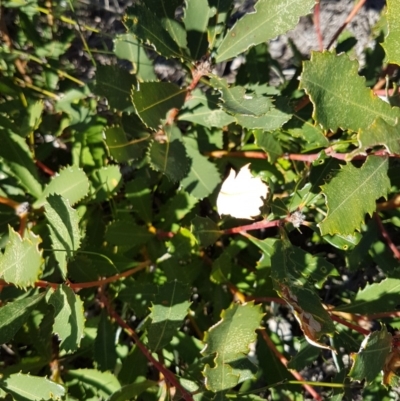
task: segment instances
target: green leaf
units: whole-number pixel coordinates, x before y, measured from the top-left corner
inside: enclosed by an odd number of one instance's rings
[[[245,51],[250,47],[267,41],[295,27],[300,17],[309,13],[314,4],[314,0],[301,0],[294,2],[290,0],[260,0],[255,4],[255,13],[249,13],[236,22],[234,26],[229,30],[217,50],[216,61],[217,63],[234,57]]]
[[[147,227],[137,225],[134,220],[131,216],[127,216],[122,220],[116,220],[111,223],[107,228],[105,239],[114,245],[129,246],[133,247],[147,243],[154,235],[149,231]]]
[[[191,304],[188,300],[190,297],[190,289],[185,285],[176,281],[166,283],[161,287],[152,304],[150,316],[151,320],[151,324],[148,329],[148,343],[151,350],[155,352],[163,348],[169,343],[176,332],[181,326]]]
[[[43,261],[42,256],[42,251],[38,247],[42,241],[40,237],[35,235],[29,230],[25,231],[24,239],[9,226],[9,238],[4,253],[0,257],[0,276],[7,282],[12,283],[19,287],[23,287],[32,286],[36,280],[37,281],[40,274]]]
[[[134,35],[128,33],[126,34],[118,35],[114,40],[114,52],[117,57],[132,62],[133,66],[133,71],[136,77],[140,82],[147,81],[156,80],[156,76],[152,60],[148,56],[143,46],[139,42]]]
[[[142,82],[137,88],[132,91],[132,99],[136,112],[144,123],[150,128],[157,129],[161,123],[161,119],[165,119],[169,111],[175,108],[180,109],[184,103],[187,91],[178,87],[177,85],[167,82]]]
[[[125,196],[129,201],[133,211],[135,211],[138,218],[139,218],[149,225],[152,221],[153,212],[152,207],[152,191],[147,180],[139,177],[125,184]]]
[[[168,252],[174,256],[178,258],[184,258],[186,257],[196,250],[197,241],[193,234],[187,229],[183,227],[180,227],[179,231],[173,236],[169,242]]]
[[[58,175],[54,176],[47,186],[45,188],[41,196],[33,205],[34,208],[41,208],[46,202],[46,198],[51,194],[58,194],[70,202],[71,207],[87,195],[89,188],[89,180],[83,170],[75,166],[71,167],[67,167],[61,170]]]
[[[92,390],[92,391],[103,399],[109,397],[121,388],[120,384],[114,374],[110,372],[101,372],[95,369],[69,369],[67,375],[74,379],[76,379],[79,384],[85,388]]]
[[[189,171],[191,162],[189,157],[187,155],[184,144],[179,140],[174,140],[171,142],[166,142],[162,143],[155,141],[152,142],[149,148],[148,153],[150,161],[150,166],[155,170],[163,173],[173,182],[179,181],[187,175]]]
[[[398,296],[400,289],[400,279],[396,278],[387,278],[379,283],[367,284],[365,288],[360,290],[351,301],[349,304],[340,306],[337,309],[345,312],[361,314],[370,314],[388,312],[398,310],[400,304]]]
[[[205,218],[197,216],[190,222],[192,223],[191,230],[197,239],[199,243],[204,247],[211,245],[216,242],[223,233],[219,228],[217,224],[213,222],[210,218],[206,217]]]
[[[320,355],[321,351],[319,348],[315,347],[308,343],[305,339],[301,339],[301,345],[299,350],[297,354],[291,359],[287,365],[288,369],[293,369],[299,371],[303,369],[308,366],[311,366]]]
[[[398,13],[400,6],[400,0],[387,0],[387,6],[386,19],[388,28],[388,32],[382,45],[385,51],[386,55],[386,63],[392,63],[400,65],[400,21]]]
[[[123,128],[119,126],[109,127],[105,130],[106,144],[112,158],[116,161],[120,163],[138,159],[143,157],[145,149],[147,148],[149,143],[150,137],[149,133],[143,132],[138,138],[134,138],[128,141],[126,134]]]
[[[263,314],[259,305],[255,305],[251,303],[241,305],[237,304],[233,304],[226,310],[221,313],[221,320],[208,331],[205,335],[205,347],[201,353],[205,356],[213,356],[214,367],[206,364],[202,373],[205,377],[205,382],[206,388],[214,392],[222,391],[234,387],[244,379],[248,374],[249,365],[245,356],[250,350],[250,344],[255,341],[256,337],[255,330],[259,328]]]
[[[93,196],[97,202],[101,202],[109,199],[117,193],[122,184],[122,175],[119,166],[115,165],[111,165],[109,166],[103,167],[94,171],[91,176],[93,186],[92,190]]]
[[[65,396],[65,388],[61,385],[51,381],[43,377],[37,377],[19,373],[17,374],[13,374],[9,376],[5,376],[0,379],[0,387],[5,391],[13,396],[16,401],[37,401],[60,400]]]
[[[23,137],[27,137],[27,136],[35,131],[39,126],[42,120],[42,115],[44,107],[43,101],[37,101],[29,106],[27,110],[27,115],[22,122],[20,135]]]
[[[374,147],[378,145],[385,147],[388,152],[392,154],[400,154],[400,126],[398,120],[394,126],[389,124],[384,120],[379,117],[366,129],[361,129],[358,134],[359,148],[350,154],[353,155],[361,153],[366,154],[366,150]]]
[[[299,86],[307,91],[314,106],[313,118],[327,130],[335,131],[339,128],[357,131],[361,129],[366,130],[378,116],[391,125],[394,125],[400,116],[400,109],[392,107],[377,96],[370,89],[365,86],[365,79],[358,74],[359,66],[357,61],[351,61],[346,54],[336,55],[329,52],[319,53],[313,52],[310,61],[304,62],[304,67]]]
[[[113,370],[115,366],[117,358],[115,342],[115,330],[106,312],[103,310],[100,316],[100,320],[98,325],[96,338],[94,344],[94,360],[96,361],[98,369],[102,371]]]
[[[356,354],[352,354],[353,364],[348,376],[354,380],[361,381],[365,379],[369,383],[373,381],[383,368],[387,357],[391,349],[392,335],[389,333],[384,325],[381,330],[373,332],[366,337],[362,343],[359,352]]]
[[[214,95],[205,94],[197,88],[192,94],[189,100],[185,102],[184,108],[178,116],[178,120],[188,121],[205,126],[209,128],[213,127],[217,127],[221,128],[235,122],[235,118],[221,109],[218,104],[218,97]]]
[[[124,386],[120,389],[113,393],[106,401],[124,401],[129,400],[133,398],[137,398],[139,396],[150,387],[158,386],[159,384],[157,382],[150,380],[144,380]]]
[[[390,187],[390,181],[387,175],[388,163],[388,158],[369,156],[364,164],[359,168],[355,167],[350,163],[341,168],[337,175],[328,183],[321,187],[326,198],[328,207],[328,213],[326,217],[319,225],[322,235],[328,234],[332,235],[337,234],[352,234],[356,230],[360,230],[362,224],[367,213],[372,216],[372,214],[376,209],[375,201],[381,197],[386,197]]]
[[[275,163],[278,158],[283,155],[283,150],[278,140],[277,141],[272,133],[265,132],[261,130],[252,131],[256,141],[256,144],[260,147],[268,154],[268,158],[271,163]]]
[[[221,181],[219,172],[214,164],[208,161],[208,159],[200,154],[197,150],[190,146],[185,144],[187,154],[192,160],[191,167],[189,173],[181,182],[182,187],[191,195],[198,199],[203,199],[212,193]]]
[[[67,352],[72,352],[78,349],[83,335],[85,318],[84,313],[83,303],[78,295],[74,293],[72,289],[65,285],[61,285],[48,296],[48,303],[54,307],[55,320],[53,329],[55,334],[57,334],[61,341],[59,348]]]
[[[47,202],[45,205],[45,214],[48,221],[48,227],[50,231],[50,237],[55,257],[59,265],[63,277],[66,277],[67,271],[67,262],[75,257],[76,252],[80,247],[81,241],[81,237],[79,229],[79,217],[77,211],[70,206],[68,201],[64,199],[61,195],[54,194],[47,197]]]
[[[161,18],[151,11],[145,6],[135,5],[128,9],[126,22],[129,32],[133,33],[140,41],[146,43],[150,42],[154,48],[156,52],[167,58],[174,57],[184,57],[184,52],[178,45],[173,38],[181,38],[181,35],[173,22],[163,24]],[[172,38],[167,29],[171,26],[173,26]],[[156,9],[160,6],[158,5],[153,9]],[[180,42],[181,42],[181,39],[176,39]],[[164,5],[164,0],[162,5]]]
[[[187,32],[187,45],[190,51],[191,56],[193,60],[199,60],[207,51],[208,46],[207,35],[207,28],[211,11],[207,0],[185,0],[185,5],[183,21]]]
[[[42,293],[10,302],[0,308],[0,343],[2,344],[6,343],[13,338],[16,333],[29,318],[35,306],[43,299],[45,292]]]
[[[226,29],[228,17],[230,16],[231,11],[233,8],[233,4],[232,0],[209,0],[209,4],[212,10],[214,9],[216,12],[210,20],[208,26],[208,35],[209,45],[210,49],[213,49],[219,40],[220,36],[223,34]]]
[[[154,13],[161,20],[161,24],[163,27],[169,34],[176,43],[181,49],[186,49],[187,46],[186,41],[186,32],[183,26],[180,22],[175,19],[175,13],[178,6],[182,5],[183,0],[146,0],[146,7]]]
[[[122,111],[129,110],[132,106],[130,98],[132,87],[135,87],[137,82],[135,76],[131,74],[126,70],[114,65],[98,65],[96,75],[96,87],[95,92],[99,95],[107,98],[110,108]]]
[[[0,158],[4,160],[10,168],[11,172],[27,192],[36,198],[40,197],[42,193],[42,187],[39,181],[37,170],[30,151],[25,139],[14,133],[6,129],[0,128],[0,140],[1,144],[0,149]]]
[[[212,75],[210,83],[214,88],[218,89],[221,94],[222,106],[224,110],[233,115],[240,114],[257,117],[266,114],[271,109],[272,105],[270,98],[260,96],[255,93],[247,93],[246,88],[238,86],[229,87],[227,81],[224,79]]]

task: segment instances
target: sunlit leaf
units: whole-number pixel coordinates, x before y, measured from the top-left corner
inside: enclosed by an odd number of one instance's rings
[[[400,65],[400,21],[399,17],[398,12],[400,5],[400,0],[387,0],[387,7],[386,18],[388,27],[388,31],[384,41],[382,45],[386,53],[386,62]]]
[[[354,380],[360,381],[365,379],[369,384],[380,372],[383,369],[385,361],[391,349],[392,334],[388,333],[386,328],[384,325],[380,331],[376,331],[368,335],[363,341],[357,354],[351,354],[353,364],[349,373],[349,376]]]
[[[39,251],[39,245],[42,241],[40,237],[31,232],[30,230],[26,231],[23,238],[9,226],[9,239],[6,245],[5,251],[3,255],[0,255],[0,276],[7,282],[12,283],[19,287],[23,287],[32,286],[38,278],[40,274],[43,261],[42,256],[42,250]]]
[[[352,130],[367,129],[377,117],[381,117],[392,126],[400,116],[400,109],[392,107],[373,93],[370,89],[365,86],[365,79],[358,74],[359,66],[357,61],[351,61],[346,54],[337,55],[329,52],[320,53],[313,52],[310,61],[304,62],[304,67],[300,82],[300,87],[305,89],[314,105],[313,117],[324,129],[335,131],[339,128]]]
[[[50,232],[50,237],[55,258],[64,277],[67,275],[67,261],[74,258],[76,251],[79,249],[81,241],[81,235],[79,229],[79,218],[76,210],[69,205],[69,202],[59,195],[54,194],[47,197],[47,201],[45,205],[45,212],[47,219]]]
[[[187,315],[190,304],[189,300],[190,294],[190,290],[187,286],[175,281],[173,282],[165,283],[160,289],[154,300],[150,309],[150,313],[151,323],[148,329],[148,339],[150,349],[155,352],[166,346],[171,340],[173,336],[182,324],[185,317]]]
[[[294,28],[300,17],[309,13],[314,4],[314,0],[302,0],[294,2],[289,0],[260,0],[255,4],[255,13],[247,13],[239,20],[235,24],[227,33],[224,39],[217,50],[216,62],[220,62],[236,56],[245,51],[250,47],[269,40]]]
[[[361,225],[364,221],[366,214],[372,215],[376,208],[375,201],[381,197],[386,197],[390,187],[390,182],[387,176],[388,162],[387,158],[382,157],[370,156],[360,168],[356,168],[350,163],[340,169],[340,170],[330,182],[322,186],[323,192],[327,199],[328,213],[326,217],[319,225],[322,235],[329,234],[352,234],[356,230],[360,230]]]
[[[55,320],[53,329],[61,341],[60,348],[68,352],[70,351],[74,351],[79,347],[83,334],[85,318],[84,313],[83,303],[78,295],[74,293],[72,289],[65,285],[60,285],[57,289],[51,293],[48,298],[48,303],[54,307],[54,312]]]
[[[60,173],[53,177],[51,181],[47,185],[39,199],[33,204],[33,208],[39,208],[45,204],[47,196],[51,194],[58,194],[69,201],[70,205],[72,206],[88,194],[89,186],[89,180],[83,170],[75,166],[71,167],[67,167],[61,170]]]
[[[234,387],[239,383],[252,376],[251,365],[246,356],[248,353],[250,344],[255,341],[256,337],[255,331],[259,326],[263,315],[259,306],[252,303],[242,304],[244,305],[233,304],[226,310],[221,313],[221,320],[216,324],[206,333],[204,341],[205,346],[201,353],[205,356],[213,356],[214,367],[206,364],[203,371],[206,388],[215,392],[225,390]]]
[[[19,373],[17,374],[13,374],[9,376],[5,376],[0,379],[0,388],[1,388],[12,395],[16,401],[21,401],[25,400],[36,401],[63,400],[66,393],[64,386],[54,382],[44,377],[37,377]]]

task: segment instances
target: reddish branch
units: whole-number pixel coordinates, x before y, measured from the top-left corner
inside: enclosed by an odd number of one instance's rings
[[[320,23],[320,1],[318,0],[314,8],[314,24],[317,36],[319,47],[319,49],[322,53],[323,49],[323,40]]]
[[[136,267],[121,273],[111,276],[107,278],[95,281],[78,283],[72,283],[68,282],[67,285],[75,291],[79,291],[80,289],[87,288],[99,287],[109,283],[117,281],[121,279],[132,275],[144,269],[151,264],[150,260],[141,263]],[[47,281],[39,280],[34,283],[34,287],[45,288],[50,287],[55,289],[62,284],[49,282]],[[13,285],[8,283],[3,280],[0,280],[0,285],[4,286]]]
[[[164,377],[170,384],[180,391],[184,400],[189,401],[194,401],[193,396],[186,389],[182,387],[175,375],[154,358],[148,349],[144,345],[140,340],[136,333],[119,315],[113,308],[106,297],[103,291],[100,291],[100,299],[102,306],[106,308],[110,317],[112,317],[120,327],[124,329],[131,338],[132,338],[136,345],[148,360]]]
[[[327,47],[328,51],[330,49],[339,36],[347,26],[360,10],[366,2],[366,0],[360,0],[360,1],[356,3],[354,7],[347,17],[346,19],[341,26],[335,33],[329,43]]]
[[[265,329],[259,330],[259,331],[270,349],[281,363],[287,368],[288,360],[284,357],[282,353],[280,353],[273,342],[268,335]],[[305,390],[312,396],[314,400],[322,401],[322,397],[316,392],[314,388],[306,384],[302,384]],[[304,382],[305,380],[301,375],[301,374],[296,371],[291,369],[290,372],[296,379],[296,380]]]
[[[384,238],[396,259],[400,260],[400,252],[395,245],[392,240],[389,234],[385,228],[378,214],[376,213],[375,212],[374,217],[378,225],[381,232],[382,237]]]

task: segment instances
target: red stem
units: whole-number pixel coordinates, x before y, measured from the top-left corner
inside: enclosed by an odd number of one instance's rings
[[[265,228],[278,227],[282,225],[283,220],[279,220],[269,221],[264,220],[259,222],[258,222],[248,225],[241,226],[228,229],[222,231],[222,234],[235,234],[247,231],[255,230]]]
[[[357,3],[356,3],[354,7],[347,17],[343,24],[342,25],[335,33],[329,43],[327,47],[328,51],[330,49],[333,44],[342,32],[355,16],[363,6],[365,4],[366,0],[361,0]]]
[[[317,36],[319,47],[319,51],[321,51],[322,52],[324,48],[323,45],[323,40],[320,23],[320,4],[319,0],[318,0],[314,8],[314,24]]]
[[[362,328],[362,327],[359,326],[345,320],[331,313],[330,315],[332,320],[336,321],[336,322],[341,324],[357,332],[366,336],[370,334],[370,331]]]
[[[259,330],[259,331],[270,349],[281,363],[287,368],[288,361],[278,350],[273,342],[268,335],[265,329]],[[322,401],[322,397],[316,392],[314,388],[306,384],[303,384],[304,389],[309,392],[313,399],[318,401]],[[299,381],[306,381],[297,371],[292,369],[288,371]]]
[[[382,237],[384,238],[394,255],[396,259],[400,260],[400,252],[397,248],[395,244],[393,242],[389,234],[385,228],[378,214],[374,212],[374,217],[378,225],[381,232]]]
[[[109,314],[117,323],[120,327],[124,329],[127,333],[134,341],[136,345],[140,350],[143,354],[165,378],[169,383],[178,389],[181,393],[184,400],[189,401],[194,401],[192,395],[186,389],[182,387],[178,380],[173,373],[163,366],[160,362],[155,359],[149,351],[140,340],[136,333],[119,315],[112,307],[108,301],[104,293],[101,290],[100,295],[100,300],[105,308],[106,308]]]

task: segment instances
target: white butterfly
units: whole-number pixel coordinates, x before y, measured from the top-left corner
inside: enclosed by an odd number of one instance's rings
[[[252,176],[249,166],[251,164],[247,164],[240,169],[237,175],[232,168],[229,175],[222,185],[220,192],[217,199],[217,209],[219,214],[231,215],[231,216],[236,218],[253,219],[254,216],[260,215],[260,208],[263,204],[263,200],[260,198],[266,198],[268,193],[268,187],[260,178]]]

